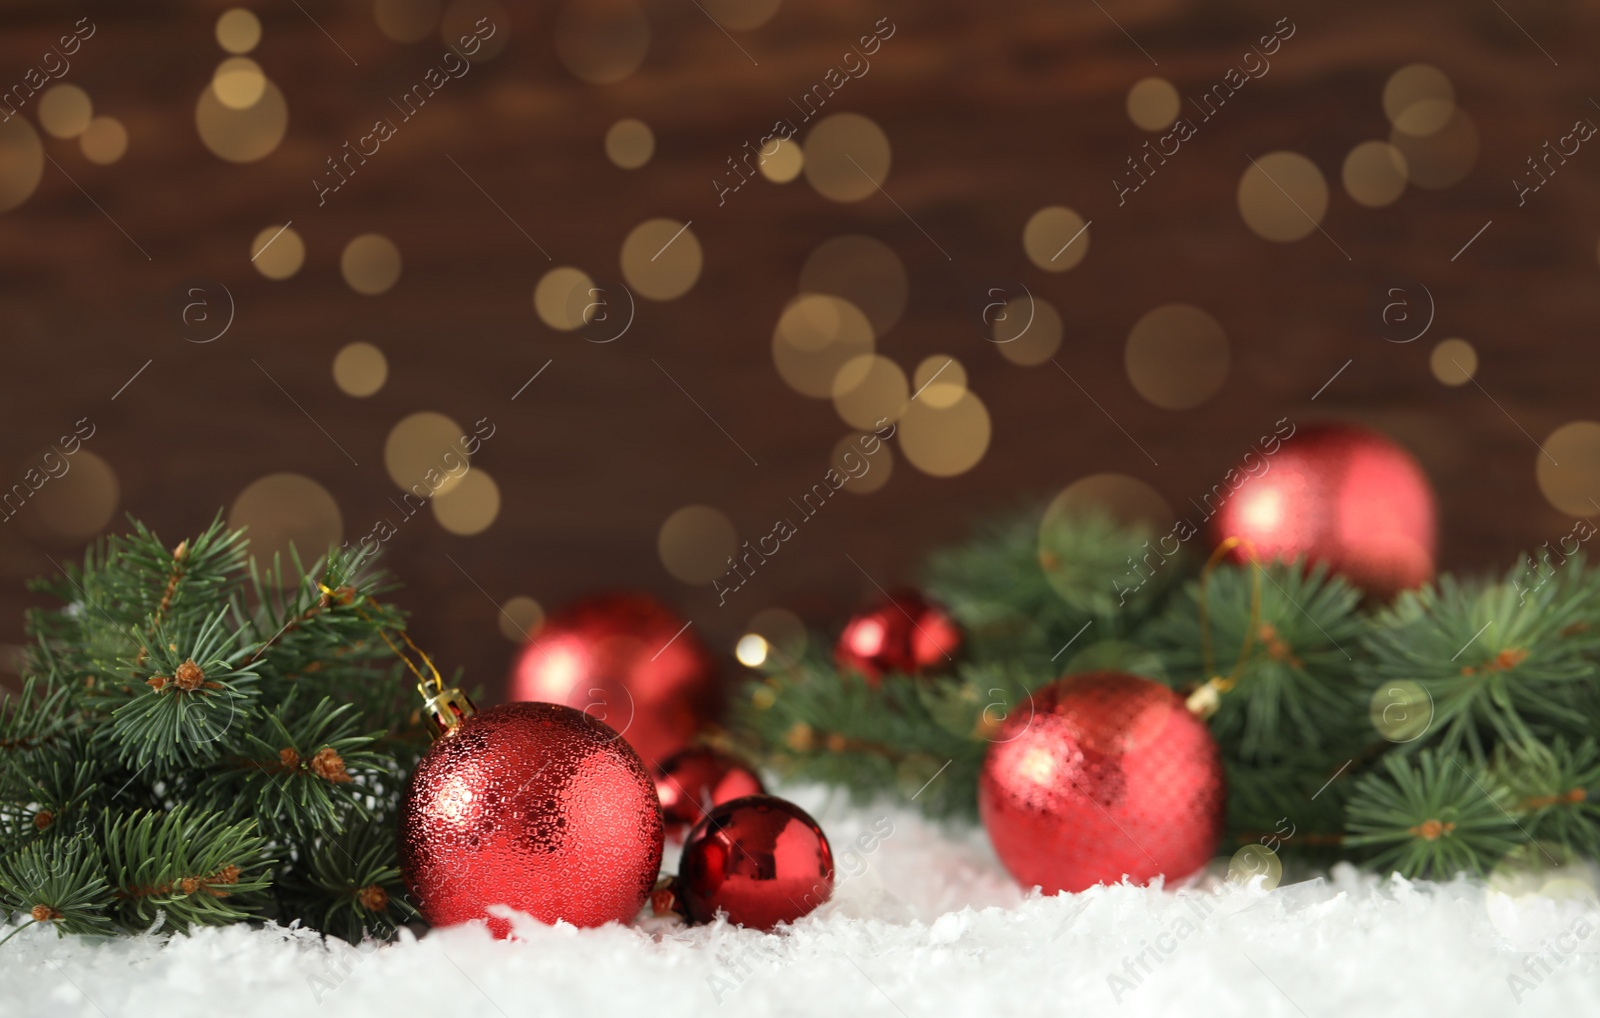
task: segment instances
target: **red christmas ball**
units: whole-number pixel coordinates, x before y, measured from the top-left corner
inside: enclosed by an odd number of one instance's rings
[[[1225,776],[1218,749],[1206,725],[1186,709],[1183,700],[1167,687],[1143,678],[1111,671],[1069,676],[1035,691],[997,730],[980,772],[979,813],[1002,863],[1023,886],[1039,885],[1045,893],[1074,892],[1127,877],[1142,884],[1159,875],[1178,881],[1205,866],[1222,834],[1225,804]]]
[[[691,747],[674,754],[655,768],[655,782],[668,835],[677,841],[716,805],[739,798],[763,793],[765,789],[753,769],[735,757],[708,747]]]
[[[1426,475],[1412,456],[1385,436],[1349,424],[1305,427],[1281,441],[1270,454],[1250,455],[1213,490],[1222,503],[1212,522],[1215,543],[1234,535],[1248,540],[1259,558],[1322,562],[1371,595],[1382,598],[1427,583],[1435,573],[1436,502]],[[1231,554],[1235,561],[1248,561],[1248,549],[1239,546]]]
[[[948,664],[959,651],[962,641],[959,629],[947,613],[915,591],[901,591],[851,618],[841,633],[834,653],[839,670],[858,672],[875,686],[885,673],[918,674]]]
[[[510,677],[508,695],[511,700],[553,702],[584,710],[616,728],[651,765],[686,745],[696,732],[717,718],[722,702],[712,657],[685,622],[651,596],[642,594],[607,594],[583,600],[551,616],[519,654]]]
[[[720,909],[734,923],[766,931],[807,914],[831,897],[834,871],[829,841],[813,818],[792,803],[769,795],[754,795],[717,805],[690,832],[681,857],[677,891],[690,922],[710,922]]]
[[[509,934],[509,922],[487,914],[488,905],[505,904],[550,924],[559,919],[584,927],[631,920],[645,902],[657,878],[664,847],[662,820],[653,782],[635,750],[610,727],[579,710],[547,702],[503,704],[471,717],[430,747],[413,774],[400,814],[400,862],[414,904],[429,922],[440,926],[484,918],[498,938]]]

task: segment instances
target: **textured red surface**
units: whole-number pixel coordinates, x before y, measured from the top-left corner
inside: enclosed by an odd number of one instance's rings
[[[1243,464],[1233,476],[1246,478],[1212,520],[1215,542],[1234,535],[1248,539],[1261,559],[1302,557],[1309,562],[1324,562],[1368,593],[1381,598],[1426,583],[1435,572],[1436,510],[1431,484],[1413,457],[1388,438],[1367,429],[1345,425],[1302,427],[1271,456],[1258,461],[1252,478]],[[1234,561],[1244,561],[1246,552],[1240,548],[1233,553]]]
[[[1025,887],[1037,884],[1048,894],[1117,882],[1125,875],[1142,884],[1163,873],[1169,881],[1181,879],[1202,867],[1211,857],[1223,829],[1226,779],[1214,740],[1203,722],[1189,712],[1175,692],[1149,680],[1112,671],[1070,676],[1038,690],[1000,728],[981,768],[979,792],[980,815],[1001,861]]]
[[[960,631],[944,610],[914,591],[900,591],[878,604],[853,616],[841,633],[835,651],[836,661],[841,670],[861,672],[874,686],[887,673],[916,674],[946,665],[959,652],[961,641]]]
[[[655,769],[655,780],[668,835],[678,840],[716,805],[766,791],[759,778],[749,766],[737,758],[709,747],[692,747],[672,755]]]
[[[554,704],[520,703],[497,706],[466,721],[453,735],[435,742],[416,769],[400,817],[402,870],[414,903],[429,922],[442,926],[485,917],[497,936],[506,936],[510,924],[485,912],[488,905],[505,904],[549,923],[559,919],[584,927],[632,919],[645,901],[657,877],[663,850],[663,826],[653,783],[635,751],[609,727],[578,710]]]
[[[688,916],[694,922],[709,922],[720,908],[732,923],[765,930],[803,916],[830,898],[834,872],[830,844],[815,820],[797,806],[776,797],[759,794],[716,806],[689,834],[679,867],[679,893]]]
[[[712,658],[692,630],[682,631],[685,621],[649,595],[624,593],[588,597],[553,615],[517,656],[509,682],[508,700],[559,703],[588,712],[618,730],[652,766],[687,744],[695,732],[718,715],[720,696]]]

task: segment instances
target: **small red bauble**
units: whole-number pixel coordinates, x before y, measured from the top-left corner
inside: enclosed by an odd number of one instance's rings
[[[722,704],[712,656],[684,621],[648,594],[609,594],[582,600],[551,616],[518,656],[510,678],[508,695],[511,700],[554,702],[584,710],[618,729],[652,766],[687,744],[697,731],[716,719]]]
[[[764,793],[765,789],[753,769],[735,757],[708,747],[691,747],[672,755],[655,769],[655,782],[668,835],[677,841],[716,805],[738,798]]]
[[[914,591],[901,591],[851,619],[840,634],[834,655],[840,671],[857,671],[875,686],[883,675],[893,673],[914,675],[948,664],[961,647],[961,634],[955,623],[944,610]]]
[[[832,892],[834,871],[829,842],[815,820],[797,806],[774,796],[754,795],[718,805],[689,832],[680,863],[677,890],[687,917],[693,922],[710,922],[721,909],[734,924],[765,930],[800,918],[827,900]]]
[[[1167,687],[1143,678],[1113,671],[1072,675],[1035,691],[998,729],[980,772],[979,813],[1002,863],[1023,886],[1039,885],[1045,893],[1074,892],[1127,877],[1142,884],[1161,874],[1174,882],[1204,867],[1222,835],[1225,804],[1225,776],[1218,749],[1206,725],[1186,709],[1183,700]]]
[[[632,919],[646,900],[656,880],[664,848],[663,827],[654,785],[638,754],[613,729],[583,712],[554,703],[504,704],[471,717],[431,746],[416,768],[401,809],[399,850],[403,876],[423,917],[438,926],[485,918],[496,937],[508,935],[509,922],[487,914],[488,905],[505,904],[549,924],[559,920],[585,927]]]
[[[1214,544],[1234,535],[1248,540],[1259,558],[1322,562],[1372,596],[1383,598],[1424,584],[1433,578],[1436,534],[1436,501],[1425,473],[1410,454],[1383,435],[1357,426],[1320,424],[1292,432],[1268,455],[1250,455],[1215,488],[1225,496],[1212,522]],[[1231,552],[1235,561],[1248,561],[1249,550],[1242,546]]]

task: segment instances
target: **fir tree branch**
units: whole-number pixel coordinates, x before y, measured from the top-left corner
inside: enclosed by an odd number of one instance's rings
[[[1515,804],[1510,789],[1482,767],[1455,755],[1426,750],[1410,757],[1392,751],[1383,758],[1384,769],[1361,777],[1348,805],[1348,828],[1352,833],[1345,845],[1370,849],[1372,866],[1395,870],[1410,878],[1425,876],[1447,879],[1462,871],[1481,876],[1524,838],[1510,810]]]
[[[262,901],[257,893],[269,887],[270,854],[265,839],[256,833],[254,820],[228,823],[221,814],[196,812],[183,805],[165,813],[137,812],[104,819],[108,875],[124,926],[144,929],[162,912],[169,928],[182,931],[192,925],[220,925],[258,915]]]

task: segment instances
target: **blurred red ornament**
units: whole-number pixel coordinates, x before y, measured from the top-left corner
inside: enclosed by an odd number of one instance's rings
[[[765,789],[752,768],[733,756],[708,747],[691,747],[674,754],[655,768],[655,782],[668,835],[677,841],[716,805],[739,798],[763,793]]]
[[[1382,598],[1428,583],[1435,571],[1436,510],[1433,492],[1425,473],[1411,455],[1382,434],[1350,425],[1323,425],[1303,428],[1266,456],[1250,455],[1216,487],[1224,491],[1234,488],[1212,520],[1214,544],[1235,536],[1249,541],[1257,558],[1322,562],[1370,595]],[[1242,546],[1231,553],[1233,561],[1248,561],[1249,551]]]
[[[488,905],[504,904],[551,924],[559,918],[582,928],[632,919],[647,899],[657,878],[664,847],[662,820],[653,782],[635,750],[611,728],[577,709],[546,703],[504,704],[471,717],[431,746],[416,768],[401,809],[399,850],[403,876],[423,917],[438,926],[485,918],[497,938],[509,934],[509,922],[487,914]]]
[[[899,591],[875,606],[854,616],[841,632],[835,651],[836,662],[841,671],[858,671],[875,686],[883,675],[893,673],[914,675],[948,664],[961,647],[962,639],[959,629],[947,613],[915,591]]]
[[[1225,777],[1218,749],[1205,723],[1188,711],[1178,694],[1151,680],[1116,672],[1095,672],[1066,677],[1036,691],[997,729],[979,775],[979,813],[1002,863],[1024,887],[1039,885],[1046,894],[1080,891],[1097,884],[1118,882],[1125,875],[1141,885],[1159,875],[1176,882],[1207,864],[1222,834],[1225,805]]]
[[[681,859],[676,890],[687,917],[694,922],[710,922],[721,909],[734,924],[765,930],[799,918],[829,899],[832,890],[834,871],[829,842],[816,822],[798,806],[771,795],[754,795],[718,805],[690,831]]]
[[[712,657],[684,621],[648,594],[608,594],[582,600],[551,616],[519,654],[509,681],[508,697],[513,700],[560,703],[588,712],[618,730],[651,766],[687,744],[695,733],[717,718],[722,702]]]

